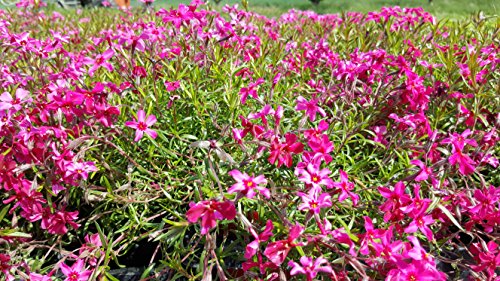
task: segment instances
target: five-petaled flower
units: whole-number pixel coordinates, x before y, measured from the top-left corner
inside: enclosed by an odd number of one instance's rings
[[[92,271],[84,269],[84,261],[81,259],[79,259],[70,267],[64,263],[60,263],[60,268],[62,272],[66,277],[65,281],[87,281],[91,275]]]
[[[332,273],[333,271],[330,265],[324,265],[329,262],[323,257],[319,257],[314,260],[312,257],[302,256],[300,259],[300,264],[293,261],[289,261],[288,266],[293,267],[290,273],[292,275],[302,274],[306,275],[307,281],[312,281],[316,277],[319,272]]]
[[[151,126],[156,123],[157,119],[156,119],[155,115],[150,115],[146,118],[145,112],[143,110],[139,110],[137,114],[137,122],[135,121],[126,121],[125,126],[136,129],[135,137],[134,141],[137,142],[142,138],[144,133],[148,134],[148,135],[154,139],[157,137],[157,132],[149,128]]]
[[[213,228],[217,225],[216,221],[224,219],[231,220],[235,218],[236,212],[235,206],[232,202],[228,201],[219,202],[214,200],[207,201],[203,201],[196,203],[190,202],[190,209],[187,211],[186,216],[189,222],[194,223],[198,221],[201,217],[201,235],[207,234],[209,230]]]
[[[232,193],[239,192],[249,198],[253,198],[256,194],[256,190],[260,192],[263,196],[269,199],[270,198],[270,194],[269,190],[261,185],[266,185],[267,181],[263,175],[260,175],[256,177],[252,177],[245,173],[241,173],[241,172],[237,170],[233,170],[228,173],[237,181],[227,192]]]

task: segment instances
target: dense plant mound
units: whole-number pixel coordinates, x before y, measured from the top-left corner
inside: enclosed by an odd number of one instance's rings
[[[437,21],[421,9],[386,8],[367,14],[321,15],[293,10],[274,20],[226,5],[221,15],[199,3],[154,13],[95,10],[61,13],[34,8],[28,0],[21,10],[0,12],[1,71],[0,120],[0,184],[3,205],[0,212],[0,270],[6,280],[115,280],[110,270],[122,266],[142,267],[142,277],[166,280],[222,279],[259,280],[317,279],[332,280],[498,280],[500,261],[500,177],[498,169],[500,88],[498,18],[472,18],[468,21]]]

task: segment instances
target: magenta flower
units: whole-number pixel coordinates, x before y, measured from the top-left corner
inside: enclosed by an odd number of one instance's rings
[[[78,211],[71,212],[67,212],[63,210],[56,210],[55,214],[50,213],[50,209],[48,207],[44,210],[44,214],[42,217],[42,221],[41,226],[43,229],[47,229],[49,233],[62,235],[67,233],[68,229],[66,223],[75,229],[81,226],[73,221],[78,220]]]
[[[416,175],[415,181],[424,181],[428,179],[429,177],[434,178],[433,175],[432,169],[428,167],[421,161],[417,159],[415,159],[410,161],[410,163],[414,165],[419,167],[421,169],[417,176]]]
[[[290,229],[290,233],[286,240],[281,240],[269,243],[264,251],[264,255],[271,261],[278,266],[283,263],[283,262],[291,249],[297,246],[302,246],[304,243],[296,243],[295,240],[300,237],[300,235],[304,232],[304,228],[297,223],[297,224]]]
[[[340,189],[340,194],[338,198],[339,202],[341,202],[350,197],[352,201],[354,206],[356,206],[359,200],[359,195],[356,194],[350,191],[354,189],[354,183],[348,181],[348,175],[343,170],[339,170],[340,176],[340,182],[337,182],[333,183],[333,187]]]
[[[164,82],[165,87],[166,85],[166,89],[169,93],[170,92],[174,91],[180,87],[180,81],[176,80],[178,81],[174,81],[172,82],[168,81]]]
[[[312,163],[308,163],[307,170],[302,170],[302,174],[299,178],[299,180],[307,184],[311,185],[313,189],[321,189],[321,184],[329,188],[333,188],[334,184],[333,180],[327,176],[332,172],[327,168],[323,168],[325,169],[320,170]]]
[[[478,202],[478,204],[474,206],[471,206],[469,211],[474,214],[480,217],[485,217],[489,213],[495,212],[495,207],[497,202],[500,201],[500,190],[497,190],[494,186],[490,186],[490,188],[483,191],[478,189],[474,190],[474,197]]]
[[[99,170],[95,166],[93,162],[79,162],[75,163],[71,163],[67,165],[67,168],[65,176],[70,177],[76,180],[82,179],[85,180],[88,178],[88,174],[89,172],[93,172]]]
[[[333,273],[332,267],[328,265],[324,266],[329,262],[325,258],[319,257],[314,261],[312,257],[302,256],[300,259],[300,264],[293,261],[289,261],[288,266],[293,267],[290,273],[292,275],[302,274],[306,275],[307,281],[312,281],[316,277],[319,272]]]
[[[315,158],[317,157],[324,160],[327,164],[331,162],[333,158],[329,155],[334,149],[333,143],[331,142],[326,134],[322,134],[322,135],[315,138],[310,139],[308,143],[309,147],[312,149]]]
[[[414,217],[412,222],[404,229],[405,233],[414,233],[418,231],[419,229],[431,242],[434,238],[432,230],[427,226],[433,224],[434,220],[431,215],[424,215],[425,213],[425,209],[423,209],[419,211],[415,211],[419,214]]]
[[[272,235],[272,231],[274,227],[271,220],[267,220],[266,226],[264,230],[261,234],[257,234],[253,228],[250,229],[250,232],[255,239],[255,240],[250,243],[246,246],[245,254],[244,256],[247,260],[254,256],[257,252],[259,247],[259,243],[267,241]]]
[[[137,114],[137,122],[133,121],[127,121],[124,126],[130,127],[136,129],[136,132],[134,141],[137,142],[142,138],[144,133],[148,134],[148,135],[154,139],[158,136],[157,135],[156,131],[149,129],[149,127],[156,123],[157,119],[154,115],[149,115],[146,119],[145,113],[143,110],[139,110]]]
[[[95,71],[101,67],[105,68],[109,71],[113,71],[113,67],[108,61],[113,57],[115,53],[113,49],[109,49],[104,52],[105,53],[99,54],[97,55],[95,59],[88,59],[87,63],[91,65],[90,69],[89,70],[89,75],[92,77],[94,75]]]
[[[309,120],[313,122],[314,120],[315,122],[316,114],[318,113],[323,117],[327,116],[326,115],[325,111],[319,107],[317,106],[318,100],[319,99],[312,99],[311,101],[307,101],[304,97],[300,96],[297,99],[297,103],[296,110],[305,110],[307,115],[309,116]]]
[[[78,259],[73,265],[72,267],[67,266],[64,262],[60,264],[60,268],[62,272],[66,277],[65,281],[87,281],[91,275],[92,271],[88,270],[84,270],[84,262],[82,259]]]
[[[396,183],[393,191],[386,187],[379,187],[378,190],[383,197],[388,200],[382,204],[380,208],[384,213],[384,221],[388,222],[389,220],[402,218],[404,216],[401,211],[400,208],[404,206],[408,205],[411,199],[405,192],[405,187],[404,183],[400,181],[400,182]]]
[[[236,216],[236,212],[235,207],[233,203],[229,201],[218,202],[213,200],[208,201],[203,201],[196,203],[190,203],[190,209],[187,211],[186,216],[189,222],[194,223],[198,221],[201,217],[201,234],[206,234],[210,229],[214,228],[217,224],[217,220],[227,219],[232,220]]]
[[[413,248],[407,252],[407,256],[410,257],[416,261],[424,261],[434,266],[435,266],[434,257],[433,259],[432,255],[428,254],[425,249],[421,247],[421,245],[419,241],[416,237],[412,236],[408,236],[407,238],[412,242],[413,246]]]
[[[370,253],[370,249],[369,246],[375,244],[375,240],[379,239],[385,233],[384,230],[380,229],[374,229],[373,223],[371,218],[367,216],[364,216],[364,218],[365,224],[364,224],[366,232],[365,233],[360,235],[361,240],[360,247],[360,253],[364,255],[368,255]]]
[[[478,265],[472,265],[472,269],[477,272],[486,271],[489,276],[492,277],[496,276],[495,272],[500,266],[500,253],[498,245],[493,241],[489,241],[486,246],[487,249],[482,250],[475,244],[471,248],[471,252],[476,255],[476,260],[478,260]],[[498,280],[492,278],[488,280]]]
[[[425,211],[431,203],[432,202],[430,199],[426,198],[422,199],[420,196],[420,185],[416,184],[414,186],[414,197],[411,202],[410,204],[400,208],[401,211],[406,214],[411,213],[413,214],[420,211],[420,210],[424,210]]]
[[[256,194],[256,190],[260,192],[263,196],[269,199],[270,197],[270,193],[268,189],[260,185],[266,185],[267,181],[263,175],[260,175],[256,177],[252,177],[248,175],[237,170],[233,170],[228,173],[237,181],[237,182],[231,186],[231,187],[227,192],[232,193],[239,192],[249,198],[253,198]]]
[[[11,108],[12,108],[16,111],[18,111],[23,107],[23,103],[31,102],[32,100],[29,96],[30,93],[24,89],[18,88],[16,91],[15,98],[12,98],[11,94],[7,92],[5,92],[1,95],[0,96],[0,111],[3,110],[7,110]]]
[[[445,144],[449,144],[451,143],[456,150],[463,150],[466,144],[471,145],[469,146],[477,147],[477,142],[473,139],[468,139],[467,137],[473,133],[470,129],[466,129],[462,134],[453,133],[451,136],[441,141],[441,143]]]
[[[270,156],[268,157],[268,161],[272,164],[278,162],[277,166],[281,167],[284,163],[286,167],[290,168],[293,163],[292,154],[298,154],[303,152],[303,144],[298,141],[298,137],[292,133],[285,133],[285,142],[281,143],[276,137],[271,144],[270,152]]]
[[[308,210],[316,214],[320,213],[320,209],[323,208],[327,208],[332,206],[331,197],[328,193],[322,193],[322,194],[318,196],[319,192],[315,189],[311,189],[307,194],[300,192],[298,192],[298,196],[302,199],[303,203],[298,206],[298,209],[302,211],[303,210]]]
[[[464,154],[463,153],[462,151],[457,149],[454,146],[452,150],[452,155],[450,156],[448,160],[451,165],[453,165],[458,164],[460,173],[464,175],[468,175],[473,173],[475,169],[475,166],[473,166],[477,163],[471,159],[468,155]]]

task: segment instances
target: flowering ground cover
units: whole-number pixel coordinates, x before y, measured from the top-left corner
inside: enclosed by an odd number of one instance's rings
[[[219,13],[196,1],[176,9],[152,11],[119,11],[99,9],[60,13],[23,1],[16,10],[0,11],[0,84],[0,183],[2,204],[0,208],[0,280],[118,280],[112,269],[137,266],[144,280],[499,280],[500,252],[500,188],[498,130],[500,123],[499,18],[494,16],[438,21],[422,9],[391,7],[363,14],[322,15],[294,10],[272,19],[228,5]]]

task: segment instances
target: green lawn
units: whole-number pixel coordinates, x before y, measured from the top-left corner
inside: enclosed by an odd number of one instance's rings
[[[303,10],[313,10],[321,14],[330,13],[338,13],[344,11],[357,11],[364,12],[378,10],[384,6],[416,7],[420,6],[439,18],[447,16],[454,17],[459,17],[482,11],[487,15],[499,15],[500,1],[492,0],[434,0],[429,4],[428,0],[330,0],[324,0],[317,6],[312,5],[308,0],[248,0],[250,10],[269,16],[277,16],[293,8]],[[155,5],[163,8],[175,7],[180,3],[189,3],[191,0],[156,0]],[[241,0],[222,0],[218,6],[222,7],[225,4],[235,4],[240,3],[241,8]]]

